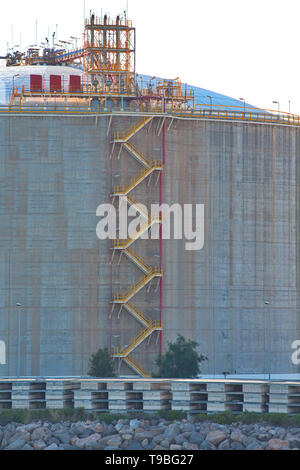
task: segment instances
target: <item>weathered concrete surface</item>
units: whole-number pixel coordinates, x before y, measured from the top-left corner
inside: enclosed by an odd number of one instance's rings
[[[299,129],[273,125],[199,121],[175,121],[170,129],[166,131],[166,162],[163,174],[163,203],[205,204],[205,245],[201,251],[185,251],[185,241],[163,241],[163,295],[164,347],[180,333],[199,342],[199,351],[210,358],[201,369],[206,373],[262,373],[267,371],[268,333],[268,313],[271,318],[272,373],[300,372],[291,362],[291,342],[300,338],[299,292]],[[142,326],[127,313],[114,313],[111,330],[109,317],[111,296],[110,244],[96,239],[96,206],[110,201],[111,183],[124,184],[140,170],[136,162],[123,151],[118,161],[116,151],[111,164],[109,157],[110,140],[107,136],[108,117],[24,117],[2,116],[0,120],[0,313],[0,338],[7,344],[7,365],[0,366],[2,375],[15,375],[17,371],[17,347],[18,313],[22,316],[21,333],[27,338],[22,343],[21,375],[86,375],[88,358],[97,348],[109,345],[111,332],[117,338],[114,344],[126,345]],[[134,144],[151,160],[161,160],[163,132],[157,136],[158,122],[156,118],[150,129],[145,129],[133,138]],[[123,258],[120,264],[113,267],[113,291],[123,290],[140,278],[140,273]],[[159,319],[159,292],[154,294],[155,284],[149,292],[145,289],[134,299],[134,303],[154,320]],[[134,354],[137,362],[152,370],[158,348],[154,334],[149,344],[144,343]],[[159,202],[159,187],[153,177],[150,188],[144,182],[132,195],[139,203]],[[158,251],[157,241],[140,240],[135,245],[135,251],[156,266],[160,262],[153,257]],[[112,131],[129,130],[136,118],[120,117],[113,120]],[[16,302],[23,304],[19,312]]]
[[[182,120],[167,133],[167,152],[164,179],[164,198],[166,202],[205,204],[205,246],[200,252],[185,251],[182,243],[177,241],[165,242],[164,249],[165,276],[164,281],[164,316],[167,327],[166,339],[173,340],[179,332],[198,341],[200,351],[208,356],[209,361],[202,366],[202,372],[220,373],[224,371],[242,373],[268,373],[268,315],[270,314],[271,334],[271,372],[276,373],[298,372],[300,368],[291,363],[291,343],[300,336],[299,285],[299,185],[300,152],[299,129],[266,125],[199,121],[192,124]]]
[[[98,204],[106,201],[110,192],[108,140],[103,138],[106,133],[108,118],[102,120],[54,117],[1,117],[0,126],[0,201],[1,224],[0,233],[0,336],[7,344],[7,366],[1,366],[2,375],[17,375],[18,314],[21,313],[21,335],[27,338],[22,342],[21,361],[21,375],[62,375],[87,373],[88,358],[99,346],[109,345],[108,306],[110,301],[109,246],[104,242],[100,245],[95,232],[97,222],[96,211]],[[21,303],[22,307],[18,309],[15,302]]]

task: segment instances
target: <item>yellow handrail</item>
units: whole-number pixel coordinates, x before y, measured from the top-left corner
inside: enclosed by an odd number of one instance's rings
[[[113,191],[114,195],[126,195],[135,187],[140,183],[149,175],[154,171],[157,170],[161,170],[163,169],[163,165],[161,161],[154,161],[150,162],[150,167],[146,169],[135,178],[132,178],[128,186],[114,186]]]
[[[124,252],[131,258],[135,260],[138,264],[142,265],[147,272],[150,272],[151,267],[146,263],[144,259],[138,256],[131,251],[132,250],[126,249]]]
[[[116,249],[125,249],[127,248],[133,243],[155,223],[161,223],[162,219],[161,214],[160,217],[156,218],[157,217],[150,218],[147,223],[146,223],[142,226],[140,231],[138,232],[134,238],[128,239],[123,241],[119,239],[113,241],[113,247]]]
[[[137,365],[137,364],[133,359],[128,356],[124,357],[125,356],[121,356],[121,348],[114,348],[112,355],[112,357],[116,358],[123,357],[124,360],[126,361],[145,378],[149,378],[152,376],[148,374],[141,368],[141,366]]]
[[[120,354],[122,356],[126,356],[134,349],[147,337],[154,331],[164,328],[162,322],[154,321],[153,320],[150,327],[141,331],[142,332],[138,333],[128,346],[125,348],[121,349]]]
[[[126,307],[124,308],[128,307],[131,312],[138,317],[145,323],[150,327],[151,325],[152,320],[144,314],[141,312],[137,310],[137,308],[130,303],[127,303],[123,305]]]
[[[10,106],[13,105],[14,98],[15,94],[15,89],[13,86],[11,95],[10,100]]]
[[[125,303],[131,298],[143,287],[150,282],[151,279],[155,277],[161,277],[163,274],[163,268],[154,267],[149,269],[149,274],[141,278],[139,282],[135,284],[133,284],[130,290],[125,294],[114,294],[113,298],[114,302],[119,301]]]
[[[150,163],[143,154],[136,149],[133,145],[126,142],[124,145],[127,149],[136,155],[139,159],[143,161],[145,165],[147,165],[148,168],[150,168]]]
[[[142,366],[137,365],[137,363],[127,356],[125,359],[131,366],[135,369],[145,378],[150,378],[151,376],[151,375],[146,373],[141,367]]]
[[[256,112],[241,112],[220,110],[186,109],[167,109],[166,114],[173,117],[190,118],[228,120],[232,121],[255,122],[287,125],[300,126],[300,116],[291,114],[265,110],[261,109]],[[76,106],[75,109],[73,104],[68,105],[69,110],[64,108],[62,109],[52,109],[39,105],[35,106],[23,104],[21,108],[18,106],[14,107],[11,103],[9,105],[0,107],[0,114],[8,113],[13,114],[28,114],[63,115],[72,115],[76,114],[85,115],[107,115],[107,111],[96,111]],[[146,112],[158,113],[157,109],[150,106]]]
[[[129,132],[121,133],[119,132],[115,133],[114,138],[114,140],[121,140],[125,142],[143,127],[153,118],[151,117],[147,117],[143,119],[142,122],[136,124]]]
[[[151,217],[148,212],[149,211],[145,212],[144,210],[141,203],[139,203],[135,201],[130,197],[127,194],[127,200],[131,206],[135,207],[139,213],[143,216],[149,221],[151,220]]]
[[[126,293],[113,295],[113,303],[123,303],[128,312],[148,327],[139,332],[131,342],[129,346],[124,347],[122,350],[118,350],[118,355],[127,359],[129,353],[134,350],[138,345],[154,331],[162,329],[162,323],[152,320],[142,313],[138,311],[136,307],[128,301],[134,296],[154,278],[163,275],[162,267],[152,267],[147,265],[144,260],[128,249],[128,247],[156,222],[162,222],[161,213],[156,219],[149,214],[147,208],[141,207],[139,203],[133,200],[128,194],[135,187],[140,183],[155,170],[161,170],[163,167],[163,161],[148,161],[146,157],[131,144],[127,141],[151,119],[146,117],[142,122],[137,125],[126,135],[115,135],[115,143],[119,138],[119,141],[124,142],[124,147],[147,168],[135,178],[131,179],[130,183],[126,186],[118,187],[114,187],[114,194],[123,195],[127,197],[127,201],[131,206],[135,207],[140,214],[146,218],[147,222],[141,228],[134,238],[125,241],[115,240],[114,245],[115,248],[124,248],[126,255],[142,269],[146,274],[136,284],[132,285],[130,290]],[[145,377],[146,373],[129,358],[128,361],[136,371]]]

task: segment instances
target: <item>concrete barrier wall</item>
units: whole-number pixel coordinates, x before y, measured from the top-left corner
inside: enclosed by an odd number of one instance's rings
[[[77,379],[61,380],[7,379],[0,381],[0,409],[25,409],[42,409],[83,408],[87,410],[101,412],[153,412],[161,410],[172,410],[185,411],[191,414],[207,414],[224,411],[229,411],[236,413],[248,411],[260,413],[273,412],[300,414],[300,382],[270,383],[262,381],[216,381],[194,380],[148,380],[130,379],[126,380],[114,379]]]

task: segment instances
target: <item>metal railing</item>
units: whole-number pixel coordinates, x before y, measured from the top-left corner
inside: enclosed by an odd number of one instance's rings
[[[161,215],[158,217],[150,217],[148,221],[149,222],[142,225],[140,230],[136,233],[134,237],[126,240],[117,239],[113,241],[113,248],[118,249],[124,249],[128,248],[128,247],[142,236],[145,232],[151,228],[154,224],[163,222],[162,221],[162,217]]]
[[[146,286],[151,283],[154,278],[163,276],[163,272],[162,267],[152,267],[147,265],[143,259],[129,250],[127,248],[156,222],[161,223],[162,219],[160,213],[157,220],[148,215],[148,211],[142,207],[132,199],[128,197],[128,193],[156,169],[162,170],[163,166],[163,161],[148,161],[146,157],[139,151],[127,142],[149,122],[152,120],[152,117],[145,117],[137,122],[130,130],[125,133],[119,133],[114,135],[114,143],[120,142],[127,150],[142,166],[146,167],[144,171],[131,180],[127,186],[122,188],[126,194],[127,201],[130,205],[135,207],[138,211],[147,221],[133,238],[125,241],[116,240],[113,245],[115,249],[123,249],[129,259],[143,271],[144,275],[137,284],[132,285],[131,290],[125,294],[118,294],[113,296],[112,303],[122,304],[121,309],[123,307],[147,328],[143,330],[135,337],[130,346],[125,346],[122,350],[122,357],[125,358],[133,350],[138,346],[155,330],[162,330],[162,324],[147,318],[143,313],[138,311],[135,306],[129,303],[130,299]],[[141,375],[146,377],[146,373],[135,364],[128,361],[129,364]],[[119,187],[113,189],[121,195]],[[118,350],[119,359],[121,354]]]
[[[126,356],[131,352],[146,338],[154,331],[164,328],[162,323],[157,321],[153,321],[150,327],[138,333],[132,341],[130,345],[125,348],[122,349],[121,354],[125,355]]]
[[[161,106],[137,106],[132,104],[123,108],[122,106],[102,107],[95,109],[91,106],[90,102],[80,103],[61,103],[53,97],[51,102],[43,103],[0,105],[0,114],[28,114],[32,115],[36,114],[55,115],[98,115],[110,113],[134,113],[153,114],[173,117],[206,119],[247,122],[256,122],[270,124],[276,124],[300,126],[300,116],[293,114],[253,108],[251,111],[240,109],[227,109],[221,106],[211,109],[197,104],[195,108],[185,109],[178,109],[177,107],[167,106],[164,112]],[[122,138],[116,135],[115,140]]]
[[[151,271],[151,266],[147,264],[143,258],[137,255],[130,250],[129,249],[125,249],[124,252],[131,260],[140,267],[142,267],[142,270],[148,273]]]
[[[153,332],[159,330],[163,329],[163,323],[158,321],[152,321],[150,326],[149,327],[141,331],[136,335],[128,346],[124,348],[116,348],[113,353],[114,358],[115,357],[126,357],[146,338]]]
[[[150,216],[146,207],[145,208],[147,210],[144,210],[144,208],[143,204],[139,203],[135,201],[129,196],[127,194],[127,201],[131,207],[132,206],[148,223],[152,221],[151,214]]]
[[[96,15],[94,15],[94,22],[93,26],[105,25],[104,24],[104,19],[102,16],[100,17]],[[119,25],[122,26],[132,27],[132,20],[130,20],[126,19],[125,22],[122,18]],[[110,18],[108,15],[106,25],[109,26],[115,26],[116,24],[114,19]],[[91,21],[90,18],[86,18],[84,21],[85,26],[87,26],[91,25]]]
[[[151,165],[151,166],[142,172],[138,177],[134,178],[133,177],[128,185],[129,186],[122,185],[124,186],[116,185],[114,186],[113,191],[113,195],[117,196],[118,195],[126,195],[152,173],[153,171],[158,170],[158,171],[163,169],[163,165],[161,161],[153,161],[148,163]]]
[[[124,145],[125,148],[136,158],[147,168],[150,168],[150,163],[142,153],[136,149],[133,145],[128,143],[129,142],[125,142]]]
[[[121,358],[128,363],[129,366],[131,367],[143,377],[145,378],[149,378],[152,376],[151,375],[146,373],[139,364],[138,366],[137,363],[129,356],[123,357],[125,356],[121,356],[121,348],[114,348],[112,353],[112,357],[115,358]]]
[[[118,302],[122,303],[126,303],[134,296],[146,285],[155,277],[160,277],[163,275],[163,271],[161,267],[151,267],[148,274],[147,275],[142,277],[138,283],[132,285],[130,289],[127,293],[123,294],[119,293],[114,295],[113,298],[113,302],[117,303]]]
[[[127,310],[129,312],[140,320],[144,323],[144,325],[148,326],[148,328],[151,327],[152,321],[151,319],[137,309],[133,304],[127,303],[123,305]]]
[[[130,366],[139,373],[142,377],[149,378],[151,377],[151,375],[146,373],[145,370],[143,370],[141,366],[136,363],[133,359],[128,356],[125,358],[124,359],[129,365]]]
[[[129,130],[131,131],[123,132],[116,132],[114,135],[114,141],[123,142],[127,142],[134,135],[146,125],[153,118],[149,117],[145,117],[141,122],[137,123],[134,127]],[[130,143],[130,147],[132,147],[136,153],[139,153],[134,148]]]

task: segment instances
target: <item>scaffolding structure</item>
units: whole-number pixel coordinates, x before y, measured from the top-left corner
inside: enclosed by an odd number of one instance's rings
[[[41,52],[40,48],[30,47],[25,53],[17,52],[6,55],[7,66],[37,65],[69,65],[82,63],[83,75],[80,87],[70,94],[65,88],[55,89],[55,100],[78,97],[85,101],[89,96],[94,110],[107,109],[107,99],[111,97],[112,102],[109,108],[118,107],[122,101],[121,108],[128,108],[132,104],[140,111],[149,111],[155,108],[159,108],[163,111],[175,110],[187,108],[194,109],[194,90],[183,86],[179,79],[172,80],[158,79],[154,82],[155,77],[145,82],[141,81],[136,73],[136,32],[131,20],[126,19],[126,15],[119,15],[115,18],[111,18],[107,15],[99,17],[91,13],[90,17],[85,20],[84,37],[84,44],[71,50],[63,49],[56,49],[54,43],[51,49],[48,44]],[[42,85],[40,90],[23,88],[23,98],[31,96],[49,97],[49,91]]]
[[[135,91],[135,69],[136,65],[135,56],[135,29],[132,25],[132,22],[119,16],[115,20],[111,20],[106,14],[102,20],[93,14],[85,21],[84,48],[83,62],[84,66],[85,81],[92,90],[107,93],[111,92],[119,94],[131,93]]]

